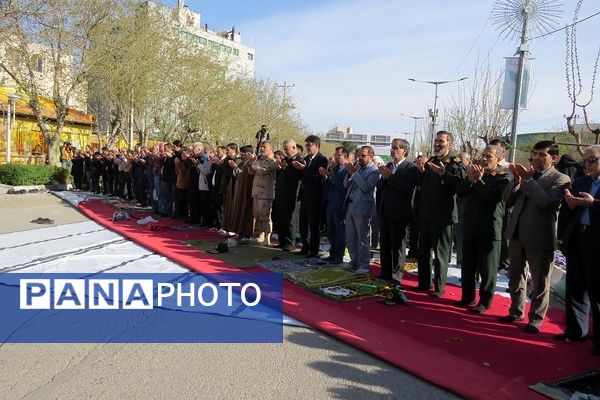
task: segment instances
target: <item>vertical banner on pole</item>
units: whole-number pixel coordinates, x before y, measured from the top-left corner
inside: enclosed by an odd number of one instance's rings
[[[518,73],[519,57],[506,57],[504,81],[503,86],[503,93],[501,107],[503,109],[513,109],[514,105]],[[530,83],[532,58],[524,58],[523,80],[521,89],[520,104],[520,108],[527,108],[528,91]]]

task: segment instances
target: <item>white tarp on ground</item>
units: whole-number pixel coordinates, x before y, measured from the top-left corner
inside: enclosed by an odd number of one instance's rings
[[[189,273],[190,271],[166,258],[150,251],[132,242],[92,221],[84,222],[0,235],[0,273]],[[302,323],[284,315],[283,320],[284,324],[306,326]]]

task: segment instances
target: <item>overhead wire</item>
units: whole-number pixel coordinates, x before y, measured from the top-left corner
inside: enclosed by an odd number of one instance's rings
[[[540,35],[530,38],[528,40],[532,40],[545,37],[564,30],[574,26],[580,23],[590,19],[599,15],[600,15],[600,11],[597,12],[587,17],[580,20],[576,21],[573,23],[557,29],[553,31]]]

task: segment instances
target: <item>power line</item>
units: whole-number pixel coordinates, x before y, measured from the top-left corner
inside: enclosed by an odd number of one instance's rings
[[[453,72],[457,72],[467,58],[468,57],[475,46],[491,18],[492,14],[491,12],[488,16],[488,17],[480,31],[469,49],[463,58]]]
[[[574,26],[578,24],[594,17],[600,15],[600,11],[587,17],[570,24],[563,27],[547,33],[534,37],[533,37],[528,40],[532,40],[545,37]]]

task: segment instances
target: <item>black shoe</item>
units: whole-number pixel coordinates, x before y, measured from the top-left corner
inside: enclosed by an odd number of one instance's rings
[[[439,298],[443,296],[444,292],[445,291],[441,291],[437,290],[439,291],[434,291],[428,294],[430,297]]]
[[[506,323],[512,323],[517,321],[521,321],[525,318],[521,317],[518,317],[513,315],[508,315],[498,319],[499,322]]]
[[[475,301],[470,301],[458,300],[460,301],[455,301],[453,304],[454,306],[461,307],[475,306]]]
[[[524,332],[531,334],[535,334],[539,333],[539,328],[534,325],[530,324],[527,324],[523,329]]]
[[[488,310],[491,307],[480,304],[479,304],[474,307],[469,308],[469,312],[470,311],[474,313],[481,313]]]
[[[385,277],[378,277],[378,279],[382,280],[389,284],[401,288],[399,289],[405,290],[405,289],[401,283],[394,279],[390,277],[389,278]]]
[[[562,334],[558,334],[553,337],[555,340],[569,342],[583,342],[587,340],[588,339],[587,335],[579,338],[574,337],[570,336],[565,333],[560,333]]]

